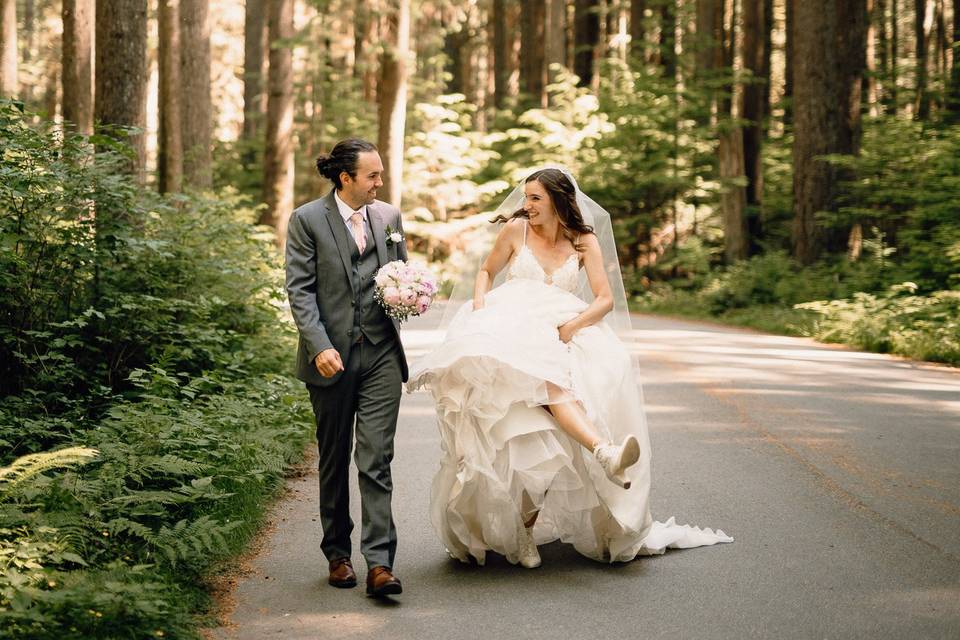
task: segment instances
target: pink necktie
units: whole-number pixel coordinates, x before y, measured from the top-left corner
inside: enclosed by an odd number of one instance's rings
[[[362,254],[365,248],[366,242],[364,229],[362,212],[356,211],[351,215],[350,220],[353,236],[360,253]]]

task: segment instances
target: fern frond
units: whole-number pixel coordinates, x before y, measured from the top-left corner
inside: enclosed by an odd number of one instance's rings
[[[30,454],[17,458],[10,466],[0,467],[0,494],[11,492],[28,479],[51,469],[70,467],[88,462],[99,454],[98,450],[86,447],[72,447],[59,450]]]

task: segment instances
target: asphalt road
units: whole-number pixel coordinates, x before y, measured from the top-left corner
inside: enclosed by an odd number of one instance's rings
[[[735,543],[668,553],[618,565],[596,564],[559,542],[541,548],[543,567],[528,571],[491,554],[485,567],[463,565],[447,557],[428,521],[429,486],[440,453],[431,400],[425,392],[404,396],[397,436],[394,505],[400,540],[396,571],[405,591],[391,603],[365,598],[357,530],[354,559],[362,585],[349,591],[329,588],[319,544],[316,474],[290,480],[288,497],[276,506],[272,533],[235,592],[236,606],[229,625],[214,632],[217,638],[256,639],[369,638],[426,640],[436,638],[737,638],[960,638],[960,371],[832,347],[808,341],[656,317],[636,317],[631,347],[639,355],[653,450],[653,517],[721,529],[736,538]],[[439,337],[414,320],[404,332],[411,361]],[[353,478],[354,520],[359,523],[359,503]]]

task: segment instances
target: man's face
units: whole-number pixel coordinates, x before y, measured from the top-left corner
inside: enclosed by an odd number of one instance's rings
[[[341,173],[341,181],[343,185],[341,196],[347,204],[358,208],[366,204],[371,204],[375,199],[377,189],[383,185],[382,176],[384,168],[379,155],[376,151],[369,151],[358,154],[356,170],[356,177],[352,177],[345,172]]]

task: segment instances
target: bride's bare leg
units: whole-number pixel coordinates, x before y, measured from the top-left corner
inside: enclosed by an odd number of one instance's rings
[[[543,407],[553,415],[561,429],[589,451],[593,451],[600,438],[594,426],[588,418],[583,408],[578,402],[572,401],[547,405]],[[550,392],[560,392],[553,384]]]

